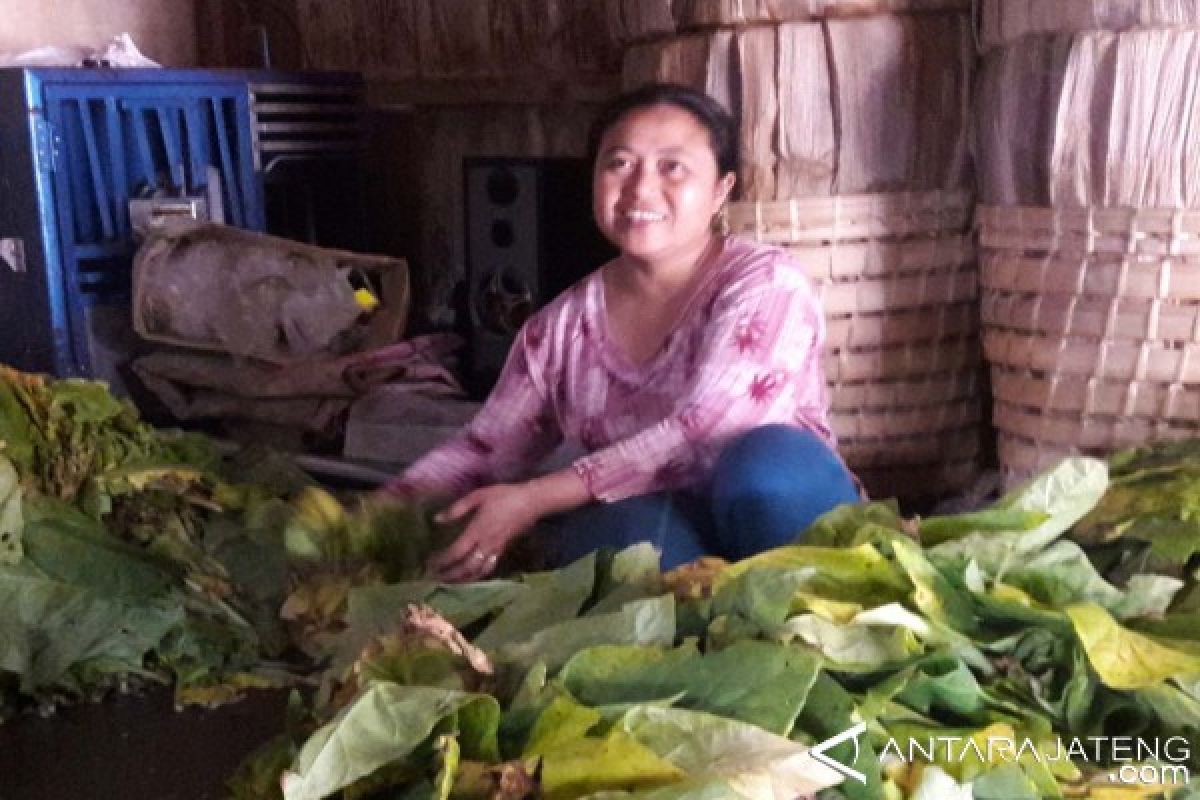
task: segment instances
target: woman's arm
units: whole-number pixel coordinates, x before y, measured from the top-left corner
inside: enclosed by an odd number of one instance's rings
[[[551,407],[543,374],[542,354],[531,351],[527,325],[517,335],[497,383],[481,410],[463,430],[422,457],[382,488],[385,492],[446,502],[461,497],[476,488],[498,481],[509,480],[526,472],[553,450],[562,438]],[[548,345],[541,336],[538,343],[544,348]]]
[[[707,461],[715,458],[720,447],[733,435],[769,421],[786,421],[808,426],[832,442],[826,422],[826,394],[820,355],[824,336],[823,319],[816,296],[801,268],[778,250],[753,254],[754,263],[739,271],[718,296],[698,354],[693,377],[671,415],[639,433],[576,461],[574,466],[593,498],[609,502],[690,483]]]
[[[518,536],[526,532],[542,517],[571,510],[592,501],[591,495],[577,472],[571,468],[567,468],[521,483],[488,486],[471,492],[448,507],[437,519],[443,524],[470,517],[467,527],[452,545],[431,559],[429,567],[437,577],[452,582],[479,580],[491,572],[509,543]]]

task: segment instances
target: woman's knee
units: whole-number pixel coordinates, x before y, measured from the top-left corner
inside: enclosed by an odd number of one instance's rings
[[[819,516],[837,505],[859,500],[856,483],[839,458],[820,437],[807,430],[783,425],[770,425],[753,429],[731,442],[721,454],[713,473],[712,495],[713,513],[720,547],[733,557],[739,558],[792,541]]]
[[[567,563],[600,548],[621,549],[643,542],[651,543],[661,551],[663,568],[668,569],[703,555],[699,537],[692,520],[678,507],[675,499],[665,492],[629,498],[615,503],[594,503],[562,516],[557,527],[557,563]]]
[[[717,460],[713,473],[714,481],[725,487],[749,486],[753,488],[773,489],[811,483],[814,478],[830,482],[836,487],[848,488],[857,499],[857,492],[853,479],[840,459],[821,437],[807,429],[781,424],[771,424],[754,428],[733,439],[724,449]]]

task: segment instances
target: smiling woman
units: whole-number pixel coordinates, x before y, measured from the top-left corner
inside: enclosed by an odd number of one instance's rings
[[[500,379],[480,414],[458,436],[426,455],[387,486],[398,496],[450,503],[440,518],[466,523],[460,538],[429,565],[445,581],[475,580],[490,573],[508,544],[545,518],[554,524],[553,557],[562,563],[595,549],[649,541],[661,549],[666,569],[707,554],[735,559],[789,542],[823,511],[860,498],[855,480],[836,453],[821,363],[824,322],[817,298],[802,268],[782,249],[719,234],[714,220],[733,190],[737,148],[736,123],[714,99],[682,86],[656,83],[620,97],[599,116],[589,141],[594,161],[593,209],[597,225],[621,253],[529,319],[518,335]],[[537,464],[565,439],[587,454],[557,472],[529,479]]]

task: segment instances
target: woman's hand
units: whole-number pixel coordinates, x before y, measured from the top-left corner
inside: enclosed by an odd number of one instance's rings
[[[458,521],[470,517],[464,530],[451,546],[433,556],[428,563],[429,570],[437,579],[448,582],[466,582],[479,580],[492,573],[505,549],[513,539],[529,530],[542,514],[528,484],[497,484],[472,491],[451,505],[437,516],[436,521],[443,524]]]

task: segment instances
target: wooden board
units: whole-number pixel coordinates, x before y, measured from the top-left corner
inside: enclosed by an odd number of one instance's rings
[[[728,110],[735,110],[740,96],[737,83],[733,49],[734,31],[718,31],[711,34],[683,35],[667,39],[652,45],[630,47],[624,53],[622,69],[622,83],[626,89],[653,82],[677,82],[702,90],[717,100]]]
[[[1200,27],[1183,30],[1143,30],[1125,33],[1096,32],[1067,35],[1030,37],[990,52],[984,57],[979,92],[979,169],[982,201],[992,205],[1031,205],[1065,207],[1200,208],[1200,162],[1191,155],[1200,149],[1200,91],[1195,77],[1200,69]]]
[[[828,18],[941,11],[970,11],[971,0],[607,0],[609,31],[615,40],[626,43],[669,36],[677,32],[754,24],[805,21]]]
[[[987,49],[1011,43],[1029,34],[1070,33],[1097,30],[1125,31],[1139,28],[1188,27],[1200,25],[1200,5],[1193,0],[984,0],[980,5],[980,36],[982,46]]]
[[[311,67],[323,69],[351,69],[364,72],[369,80],[499,78],[519,76],[557,77],[585,74],[616,74],[620,68],[620,50],[609,36],[604,0],[343,0],[335,4],[322,0],[297,0],[297,20]]]
[[[974,47],[967,13],[899,16],[888,15],[737,28],[684,35],[630,47],[625,54],[623,81],[628,88],[655,80],[669,80],[704,89],[738,114],[743,141],[740,198],[749,201],[776,201],[812,195],[836,195],[958,189],[968,182],[967,130]]]

